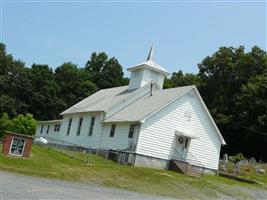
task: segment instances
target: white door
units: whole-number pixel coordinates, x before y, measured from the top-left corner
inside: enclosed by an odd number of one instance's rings
[[[188,151],[189,142],[190,138],[182,136],[176,136],[176,143],[174,153],[174,157],[177,158],[175,159],[186,160],[187,151]]]

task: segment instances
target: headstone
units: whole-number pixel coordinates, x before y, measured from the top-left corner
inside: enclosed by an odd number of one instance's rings
[[[240,163],[240,164],[244,165],[248,164],[248,160],[244,159],[245,160],[241,160]]]
[[[228,162],[228,155],[226,154],[223,155],[223,160],[225,164]]]
[[[237,174],[240,172],[240,164],[241,163],[237,162],[234,167],[233,173],[236,175]]]
[[[256,159],[253,157],[252,156],[249,160],[249,163],[252,164],[256,164]]]

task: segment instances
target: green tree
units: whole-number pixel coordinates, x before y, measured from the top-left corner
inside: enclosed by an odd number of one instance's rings
[[[79,69],[76,65],[70,62],[68,62],[58,67],[55,71],[55,78],[57,83],[60,87],[59,96],[63,103],[62,107],[61,105],[62,110],[67,108],[87,97],[96,91],[96,87],[94,83],[91,82],[90,77],[88,72],[83,69]]]
[[[33,117],[33,115],[29,114],[24,115],[19,115],[12,120],[12,124],[11,131],[13,131],[21,134],[30,135],[34,135],[35,133],[37,122]]]
[[[247,156],[254,156],[257,158],[263,158],[267,159],[267,154],[265,150],[267,143],[267,139],[264,135],[266,132],[266,95],[266,84],[267,56],[266,52],[257,47],[252,48],[251,52],[245,52],[244,47],[235,48],[231,47],[228,48],[222,47],[211,56],[206,57],[199,65],[199,75],[201,79],[200,91],[228,144],[224,150],[231,154],[235,154],[242,151]]]
[[[91,56],[90,60],[86,63],[85,68],[86,71],[88,72],[93,83],[97,84],[96,85],[99,89],[108,88],[119,86],[123,85],[123,84],[127,83],[127,79],[123,79],[123,72],[122,67],[119,63],[117,59],[113,57],[109,59],[107,55],[103,52],[102,52],[98,54],[94,52]]]
[[[6,53],[6,49],[4,44],[0,43],[0,98],[2,101],[0,104],[0,113],[7,112],[10,116],[14,116],[18,113],[26,113],[30,102],[30,98],[31,94],[28,90],[31,86],[29,78],[29,69],[25,67],[24,63],[18,60],[15,60],[11,55]]]
[[[190,73],[186,73],[184,74],[180,69],[178,72],[174,72],[171,77],[170,79],[165,79],[164,84],[164,88],[168,88],[177,87],[181,86],[194,85],[198,86],[200,83],[200,77],[197,75]]]
[[[0,96],[0,114],[7,112],[11,115],[14,116],[15,116],[17,112],[16,109],[15,100],[14,98],[9,96],[10,95],[2,94]]]
[[[58,95],[60,88],[58,84],[56,83],[53,71],[48,65],[43,65],[33,64],[30,70],[31,90],[31,102],[28,111],[34,115],[37,119],[42,120],[53,119],[57,117],[60,111],[59,110],[61,107],[61,102],[59,98],[58,100]]]
[[[21,115],[19,115],[15,117],[12,119],[10,119],[7,113],[3,113],[1,118],[0,119],[0,137],[2,137],[6,132],[7,131],[11,131],[22,134],[30,135],[34,135],[35,133],[37,121],[35,120],[31,114]]]
[[[0,119],[0,139],[5,133],[5,131],[13,129],[12,128],[12,121],[9,117],[7,113],[3,113]]]

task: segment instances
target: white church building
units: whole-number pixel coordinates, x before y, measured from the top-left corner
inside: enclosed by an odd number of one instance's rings
[[[59,120],[43,121],[39,122],[36,132],[37,137],[45,137],[51,143],[57,143],[68,145],[72,144],[96,150],[98,152],[117,152],[124,163],[128,163],[134,166],[140,166],[167,169],[171,168],[182,172],[188,174],[198,171],[213,172],[218,170],[220,152],[221,146],[226,144],[222,136],[195,86],[193,85],[168,89],[163,89],[164,78],[168,76],[168,72],[154,61],[154,51],[151,47],[147,60],[127,69],[131,73],[129,85],[125,86],[103,89],[95,93],[62,112],[63,119]]]

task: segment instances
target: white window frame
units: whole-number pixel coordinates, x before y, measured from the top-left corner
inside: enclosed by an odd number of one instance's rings
[[[110,130],[109,136],[110,138],[114,138],[116,130],[117,125],[116,124],[112,124]],[[113,132],[113,128],[114,126],[114,130]],[[112,134],[111,135],[111,133],[112,133]]]
[[[50,130],[50,125],[47,126],[46,134],[49,134]]]
[[[67,131],[66,136],[69,136],[70,134],[72,123],[73,119],[71,118],[69,118],[68,123]]]
[[[136,128],[136,124],[131,124],[129,128],[128,137],[128,139],[133,139],[134,137],[135,132]],[[132,135],[131,136],[133,137],[129,137],[130,135],[131,129],[132,131]]]
[[[82,130],[83,118],[84,117],[80,117],[78,121],[78,125],[77,129],[76,136],[80,136],[81,134],[81,130],[82,132],[81,128]]]
[[[90,138],[93,134],[95,123],[96,118],[97,117],[93,116],[92,115],[89,127],[89,131],[88,136],[90,136]],[[93,125],[92,123],[93,121]]]
[[[9,155],[20,157],[22,157],[24,153],[24,151],[26,144],[26,139],[24,138],[17,137],[13,137],[12,140],[9,150]],[[17,139],[24,140],[23,147],[21,155],[11,153],[11,149],[13,145],[14,139],[16,138]]]
[[[43,130],[44,126],[42,123],[40,133],[38,134],[43,134]]]

